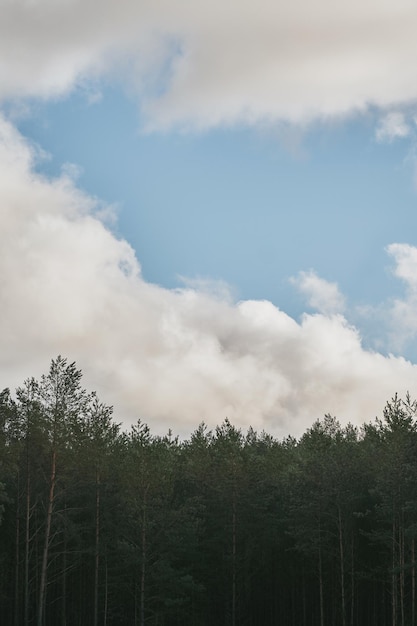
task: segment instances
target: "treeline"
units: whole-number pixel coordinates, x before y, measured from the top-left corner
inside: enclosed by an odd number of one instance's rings
[[[266,433],[242,432],[226,420],[211,433],[202,424],[187,441],[152,435],[148,427],[140,422],[125,433],[113,419],[111,409],[81,387],[82,372],[59,356],[40,380],[29,379],[12,395],[7,388],[0,395],[0,623],[5,626],[146,626],[278,626],[416,626],[417,448],[416,402],[396,397],[387,404],[382,418],[357,429],[352,426],[343,427],[330,415],[315,423],[300,439],[277,440]]]

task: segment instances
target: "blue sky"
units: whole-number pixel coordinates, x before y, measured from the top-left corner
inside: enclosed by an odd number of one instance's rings
[[[410,141],[400,139],[387,145],[375,141],[375,116],[359,117],[311,130],[241,129],[215,130],[195,134],[174,132],[144,133],[137,104],[121,91],[104,93],[99,103],[90,104],[82,94],[52,105],[36,106],[36,114],[18,123],[20,130],[47,151],[49,156],[38,167],[42,171],[58,175],[63,165],[70,163],[80,167],[79,184],[90,193],[117,207],[118,217],[114,229],[134,246],[147,278],[168,287],[179,286],[178,276],[211,278],[229,281],[241,298],[266,298],[285,309],[289,297],[286,279],[303,269],[313,268],[330,280],[337,280],[353,300],[376,303],[391,293],[392,286],[387,279],[388,262],[383,248],[393,241],[413,242],[412,235],[417,197],[412,168],[406,161]]]
[[[363,326],[364,341],[372,342],[366,331],[366,321],[355,315],[355,306],[377,305],[401,292],[403,285],[392,277],[392,263],[384,249],[392,242],[416,243],[414,232],[417,196],[411,155],[412,143],[409,137],[382,142],[376,139],[378,115],[374,112],[304,129],[287,127],[217,129],[197,132],[148,132],[144,130],[137,102],[122,89],[113,88],[103,92],[97,102],[90,103],[83,92],[51,104],[39,104],[17,124],[22,133],[47,151],[48,155],[37,167],[42,172],[57,176],[68,163],[78,167],[78,186],[117,208],[117,220],[112,226],[113,232],[129,241],[135,250],[146,279],[168,288],[181,287],[181,278],[226,281],[236,299],[267,299],[294,317],[300,316],[306,309],[306,303],[289,280],[303,270],[313,269],[326,280],[336,281],[347,298],[356,323]]]
[[[292,3],[214,2],[207,6],[182,0],[137,3],[126,0],[116,7],[110,0],[69,0],[61,5],[39,0],[5,4],[0,32],[0,80],[0,184],[1,216],[0,297],[4,317],[0,364],[4,385],[19,385],[26,376],[41,373],[59,352],[78,362],[91,384],[127,425],[141,416],[155,429],[187,433],[203,419],[212,426],[227,417],[244,428],[250,424],[280,434],[298,433],[327,411],[358,424],[378,414],[392,393],[417,389],[416,84],[415,71],[417,9],[407,0],[363,3],[355,0],[343,9],[328,0]]]

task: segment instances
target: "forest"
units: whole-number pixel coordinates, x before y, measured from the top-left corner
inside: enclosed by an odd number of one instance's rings
[[[327,415],[313,424],[301,437],[278,440],[265,432],[242,432],[226,419],[212,431],[201,423],[187,440],[180,440],[171,433],[158,437],[140,420],[127,431],[118,424],[112,409],[82,387],[82,371],[59,355],[40,379],[28,379],[12,393],[7,387],[0,394],[0,623],[4,626],[376,626],[416,626],[417,452],[417,403],[409,397],[389,399],[381,416],[360,427],[341,426],[335,417]]]

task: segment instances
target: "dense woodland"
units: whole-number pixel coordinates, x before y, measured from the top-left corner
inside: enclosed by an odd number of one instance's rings
[[[187,441],[153,435],[141,421],[125,433],[113,418],[111,408],[81,387],[82,372],[59,356],[40,380],[29,379],[13,394],[6,388],[0,395],[0,623],[5,626],[133,626],[277,626],[416,626],[417,450],[417,403],[396,397],[387,403],[383,416],[360,428],[343,427],[330,415],[316,422],[300,439],[277,440],[266,433],[242,432],[226,420],[212,432],[200,425]]]

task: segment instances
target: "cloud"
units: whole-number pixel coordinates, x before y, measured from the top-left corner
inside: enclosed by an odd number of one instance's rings
[[[345,308],[345,301],[344,297],[340,292],[336,283],[329,282],[321,278],[312,270],[308,271],[300,271],[297,277],[294,277],[289,280],[298,288],[298,290],[306,296],[309,306],[318,311],[327,315],[335,313],[342,313]]]
[[[393,257],[396,263],[394,274],[399,278],[405,282],[411,294],[417,293],[417,248],[408,244],[400,243],[392,243],[387,248],[388,253]]]
[[[27,97],[59,97],[81,84],[123,76],[137,91],[150,128],[160,129],[178,125],[188,128],[207,128],[220,125],[271,123],[283,120],[303,124],[315,119],[351,114],[373,106],[389,109],[417,98],[417,71],[414,61],[417,51],[417,8],[411,0],[370,0],[366,3],[357,0],[341,5],[330,0],[282,2],[238,0],[204,3],[185,0],[119,0],[40,0],[36,2],[2,0],[0,28],[0,99]]]
[[[407,123],[404,114],[399,112],[390,112],[381,119],[376,131],[376,139],[380,142],[392,142],[394,139],[407,137],[411,131],[410,127]]]
[[[395,261],[395,266],[392,273],[403,282],[405,286],[405,295],[401,298],[395,298],[388,306],[388,316],[391,329],[391,341],[393,346],[398,350],[403,348],[406,342],[409,342],[417,336],[417,248],[408,244],[400,243],[393,243],[387,247],[387,251]]]
[[[325,411],[358,423],[380,414],[387,397],[416,387],[417,367],[402,358],[386,357],[363,349],[358,331],[340,314],[304,315],[299,323],[267,301],[234,302],[224,288],[214,290],[212,285],[189,284],[178,290],[168,290],[146,282],[134,253],[126,241],[116,238],[100,219],[100,203],[80,190],[66,170],[56,179],[45,178],[33,170],[40,152],[28,144],[6,120],[0,118],[0,301],[2,316],[0,343],[0,374],[3,386],[17,387],[27,376],[39,376],[58,353],[76,361],[85,373],[85,386],[96,390],[103,401],[114,404],[116,418],[127,424],[141,417],[157,432],[166,432],[169,427],[185,436],[203,420],[213,427],[227,417],[241,427],[253,426],[280,435],[299,434]],[[303,277],[314,297],[326,290],[328,284],[309,273]],[[330,300],[339,292],[329,288]]]

